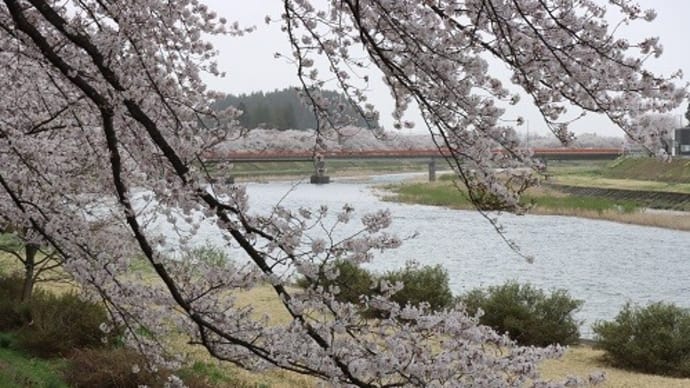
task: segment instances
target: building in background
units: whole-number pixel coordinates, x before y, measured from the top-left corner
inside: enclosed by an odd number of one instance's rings
[[[673,155],[683,157],[690,157],[690,125],[689,127],[681,128],[675,130],[674,137]]]

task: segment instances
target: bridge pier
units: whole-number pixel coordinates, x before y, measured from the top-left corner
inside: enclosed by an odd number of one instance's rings
[[[435,158],[431,158],[431,159],[428,163],[428,176],[429,182],[432,182],[436,181],[436,162]]]
[[[314,162],[315,173],[310,177],[310,183],[315,184],[326,184],[330,183],[330,177],[326,175],[325,161],[322,155],[316,155]]]

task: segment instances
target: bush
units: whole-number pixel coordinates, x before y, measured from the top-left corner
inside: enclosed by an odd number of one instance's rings
[[[7,251],[18,252],[22,250],[24,246],[20,238],[18,238],[16,234],[10,233],[0,233],[0,247],[3,247],[3,250]]]
[[[690,313],[686,310],[672,304],[656,303],[643,308],[626,304],[613,321],[598,321],[593,327],[598,347],[605,350],[607,360],[616,366],[646,373],[653,373],[681,377],[690,377]]]
[[[388,272],[380,278],[391,283],[400,282],[404,283],[404,288],[393,295],[391,299],[403,307],[408,304],[416,306],[423,302],[427,302],[433,311],[439,311],[449,307],[453,304],[454,300],[449,284],[449,276],[447,271],[439,265],[433,266],[425,266],[419,267],[415,262],[408,262],[404,268],[396,271]]]
[[[25,322],[27,318],[26,310],[24,306],[20,304],[23,284],[23,275],[16,273],[13,274],[0,276],[0,331],[7,331],[14,330],[22,326],[23,322]]]
[[[334,279],[328,279],[323,275],[316,280],[315,286],[320,286],[326,289],[332,286],[337,286],[340,292],[335,295],[335,299],[341,302],[349,302],[355,304],[359,304],[361,295],[370,295],[373,293],[372,286],[375,280],[375,276],[368,271],[351,262],[343,260],[336,260],[333,263],[339,275]],[[300,278],[297,282],[298,287],[307,288],[312,284],[307,278]]]
[[[72,349],[87,347],[102,347],[114,343],[119,333],[114,331],[106,335],[99,327],[109,319],[105,309],[101,304],[82,300],[76,293],[68,293],[58,296],[39,290],[34,291],[32,298],[26,302],[20,302],[23,280],[21,273],[7,276],[0,277],[0,331],[11,331],[18,330],[17,335],[16,346],[36,356],[44,357],[67,356]],[[102,343],[105,338],[107,343]]]
[[[70,387],[79,388],[89,388],[93,387],[106,388],[136,387],[145,386],[153,388],[164,387],[168,377],[174,373],[170,370],[159,368],[154,371],[147,367],[148,363],[144,356],[131,349],[123,348],[115,349],[82,349],[74,351],[68,359],[68,365],[62,376]],[[209,388],[213,386],[200,374],[187,372],[183,380],[188,388]]]
[[[400,281],[404,283],[404,288],[392,296],[390,299],[402,306],[409,304],[415,306],[427,301],[433,310],[439,310],[449,307],[453,302],[453,296],[449,286],[449,277],[447,271],[439,265],[419,267],[417,264],[410,262],[402,269],[395,271],[388,272],[382,275],[376,275],[348,261],[338,260],[333,263],[338,271],[338,275],[334,280],[327,279],[323,276],[317,280],[319,286],[326,288],[330,286],[337,286],[340,291],[335,297],[337,301],[359,304],[361,295],[370,296],[378,293],[375,285],[384,280],[393,283]],[[309,287],[310,283],[307,279],[302,278],[297,281],[297,285],[303,288]],[[368,312],[367,316],[378,316],[372,312]]]
[[[47,293],[36,293],[27,304],[31,314],[32,323],[21,328],[18,333],[17,343],[18,347],[36,356],[45,357],[66,356],[70,354],[72,350],[80,348],[100,348],[114,344],[119,334],[116,330],[106,334],[99,328],[103,323],[108,322],[108,316],[106,310],[101,304],[83,300],[75,293],[71,292],[58,296]]]
[[[14,336],[10,333],[4,333],[0,332],[0,349],[6,349],[11,348],[12,345],[14,341]]]
[[[485,313],[479,319],[481,324],[489,326],[500,333],[507,333],[514,340],[522,345],[546,346],[552,344],[567,345],[577,343],[579,338],[579,325],[572,314],[579,309],[583,302],[579,300],[572,299],[565,290],[556,290],[547,296],[542,290],[535,288],[528,284],[522,285],[515,282],[509,282],[503,285],[491,287],[487,290],[475,289],[460,299],[465,305],[469,314],[474,315],[480,308]]]
[[[75,388],[100,387],[107,388],[147,386],[160,386],[165,377],[161,371],[154,372],[146,368],[147,362],[143,356],[132,350],[123,348],[109,350],[95,349],[81,349],[73,351],[68,360],[68,367],[64,374],[64,378],[67,383]]]

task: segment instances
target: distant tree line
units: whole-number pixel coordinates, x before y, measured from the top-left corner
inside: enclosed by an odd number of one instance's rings
[[[214,106],[220,110],[233,106],[243,112],[239,119],[241,126],[249,129],[264,128],[284,130],[289,129],[297,129],[301,130],[312,129],[316,128],[316,120],[312,108],[299,97],[298,92],[295,88],[287,88],[270,92],[257,91],[249,94],[233,95],[227,95],[224,99],[217,102]],[[368,124],[347,101],[343,94],[331,91],[322,91],[323,98],[333,101],[341,101],[344,108],[342,113],[352,118],[352,125],[360,127],[379,127],[378,121]]]

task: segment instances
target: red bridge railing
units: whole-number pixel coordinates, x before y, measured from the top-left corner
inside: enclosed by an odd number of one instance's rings
[[[333,158],[374,158],[378,157],[387,158],[424,157],[440,157],[449,154],[447,150],[441,151],[437,149],[415,149],[411,150],[369,150],[347,151],[337,150],[318,153],[326,159]],[[311,151],[245,151],[241,152],[233,152],[221,153],[215,152],[207,154],[208,159],[217,160],[245,160],[249,159],[254,160],[299,159],[312,159],[315,154]],[[621,155],[624,151],[619,148],[533,148],[532,151],[535,157],[547,156],[610,155]]]

